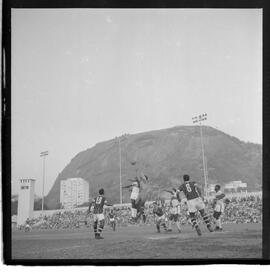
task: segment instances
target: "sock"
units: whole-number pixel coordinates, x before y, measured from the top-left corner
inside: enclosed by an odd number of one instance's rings
[[[105,221],[106,220],[101,220],[99,223],[97,234],[100,235],[104,227]]]
[[[146,216],[147,215],[143,214],[143,221],[145,224],[146,220]]]
[[[204,215],[203,218],[204,221],[208,228],[210,225],[210,220],[208,215]]]
[[[191,221],[192,225],[194,228],[198,228],[199,227],[195,218],[192,218]]]
[[[137,209],[133,208],[131,208],[131,214],[132,218],[136,218],[137,214]]]
[[[220,218],[216,220],[216,226],[220,228],[222,228],[221,222]]]
[[[94,224],[94,232],[96,236],[97,234],[97,221],[95,221]]]

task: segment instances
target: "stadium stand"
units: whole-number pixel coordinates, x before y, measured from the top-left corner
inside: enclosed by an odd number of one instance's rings
[[[261,196],[255,195],[247,195],[245,196],[235,196],[230,199],[230,203],[227,205],[222,218],[223,223],[262,223],[262,200]],[[30,222],[32,229],[76,229],[85,225],[85,220],[86,208],[80,208],[79,210],[50,212],[50,215],[41,216],[41,215],[31,219]],[[131,215],[129,204],[121,205],[115,206],[114,205],[117,223],[117,226],[128,226]],[[145,225],[153,225],[155,219],[152,210],[152,206],[151,202],[147,202],[145,212],[147,217],[146,220]],[[188,223],[188,216],[186,208],[182,208],[181,220],[182,225]],[[210,199],[207,203],[207,210],[211,215],[213,212],[212,203]],[[169,212],[169,204],[164,202],[165,212]],[[92,215],[90,214],[88,221],[88,225],[90,227]],[[110,211],[108,207],[105,211],[105,216]],[[23,229],[24,225],[18,228]]]

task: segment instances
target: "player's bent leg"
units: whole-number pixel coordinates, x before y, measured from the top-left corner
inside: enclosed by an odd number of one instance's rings
[[[133,199],[131,199],[131,216],[133,220],[135,220],[137,215],[137,208],[136,201]]]
[[[206,214],[204,209],[203,209],[199,210],[199,211],[207,227],[210,232],[213,232],[213,228],[211,227],[210,220],[209,216]]]
[[[165,231],[168,231],[168,229],[166,225],[165,221],[164,219],[161,223],[161,225]]]
[[[177,228],[179,233],[181,233],[181,225],[179,221],[177,221],[176,224]]]
[[[181,232],[181,225],[179,219],[179,215],[177,215],[179,214],[175,215],[174,222],[175,222],[179,233]]]
[[[220,219],[221,213],[222,212],[214,211],[213,218],[214,216],[215,224],[216,224],[215,231],[222,231],[221,218]]]
[[[173,215],[170,215],[169,218],[168,223],[168,227],[167,231],[170,232],[172,231],[172,227]]]
[[[143,213],[142,217],[143,215],[143,223],[146,223],[146,216],[144,212]]]
[[[160,220],[157,220],[156,223],[157,232],[160,233]]]
[[[196,229],[198,235],[201,236],[201,234],[202,234],[198,224],[196,220],[195,213],[196,212],[190,212],[190,217],[192,225],[192,227]]]
[[[103,219],[99,221],[99,223],[97,233],[97,237],[95,238],[99,239],[103,239],[103,237],[101,237],[101,234],[103,230],[105,224],[105,220]]]
[[[97,237],[97,232],[98,220],[95,220],[93,226],[94,230],[95,238]]]

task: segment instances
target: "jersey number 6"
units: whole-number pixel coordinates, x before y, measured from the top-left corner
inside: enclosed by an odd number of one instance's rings
[[[102,197],[97,197],[96,202],[96,204],[100,204],[102,200]]]
[[[188,182],[186,185],[186,188],[188,192],[192,192],[191,188]]]

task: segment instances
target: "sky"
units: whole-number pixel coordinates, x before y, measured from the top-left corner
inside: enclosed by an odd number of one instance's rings
[[[11,94],[12,120],[11,144],[12,167],[12,192],[17,193],[20,178],[36,178],[35,190],[37,195],[42,196],[43,160],[40,156],[41,151],[50,151],[45,160],[45,195],[49,192],[57,176],[78,153],[91,147],[99,142],[108,140],[126,133],[135,133],[184,125],[192,125],[192,117],[205,112],[209,117],[203,124],[214,127],[243,141],[262,144],[262,9],[100,9],[12,9],[11,56],[12,62],[11,72],[12,82]]]

